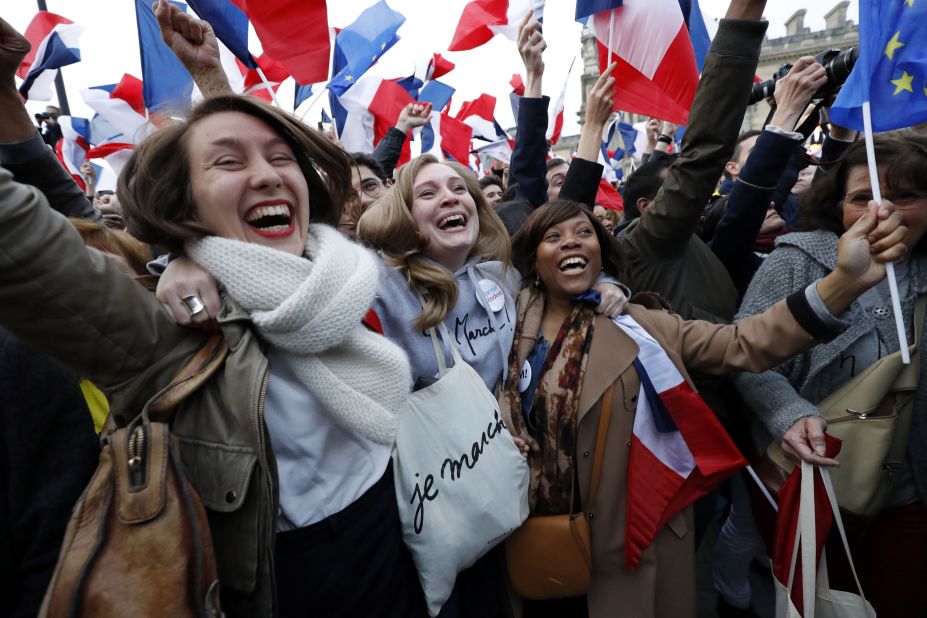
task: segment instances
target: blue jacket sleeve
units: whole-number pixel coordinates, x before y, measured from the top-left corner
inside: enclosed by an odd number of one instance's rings
[[[549,97],[544,96],[540,98],[521,98],[519,106],[514,149],[510,164],[509,175],[509,183],[518,185],[515,198],[527,201],[534,209],[547,202],[546,169],[546,153],[547,149],[546,134]]]
[[[65,170],[45,143],[41,135],[37,131],[32,137],[21,142],[0,144],[0,163],[12,173],[15,181],[38,188],[47,197],[50,207],[67,217],[82,218],[98,220],[100,216],[70,174]]]
[[[767,130],[762,133],[729,194],[725,212],[716,229],[715,235],[708,244],[728,271],[741,294],[745,291],[753,274],[754,266],[752,256],[754,244],[782,175],[799,143],[793,138]]]

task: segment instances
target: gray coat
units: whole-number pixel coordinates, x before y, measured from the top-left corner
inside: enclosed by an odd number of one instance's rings
[[[779,440],[794,422],[808,416],[821,416],[816,405],[847,381],[847,372],[840,367],[842,355],[856,342],[874,331],[887,354],[899,349],[891,308],[880,317],[872,310],[867,311],[857,299],[840,317],[849,324],[842,334],[786,362],[774,369],[760,374],[741,374],[734,378],[735,385],[768,431],[767,439]],[[778,239],[774,250],[757,272],[746,293],[736,320],[762,312],[779,300],[821,278],[835,268],[837,236],[831,232],[816,231],[787,234]],[[927,449],[920,445],[927,444],[927,382],[927,342],[923,336],[918,348],[921,360],[920,376],[909,448],[916,481],[921,496],[927,496]],[[913,337],[913,317],[917,295],[927,291],[927,255],[916,253],[910,259],[910,294],[901,300],[908,341]]]

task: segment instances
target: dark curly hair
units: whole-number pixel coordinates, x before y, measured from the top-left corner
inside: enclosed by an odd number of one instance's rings
[[[603,271],[618,280],[625,281],[626,262],[622,248],[618,240],[606,231],[605,227],[594,217],[586,206],[574,201],[557,199],[544,205],[530,214],[512,239],[512,263],[521,274],[525,282],[533,282],[538,276],[536,260],[538,248],[547,230],[553,226],[581,214],[587,217],[594,230],[600,245]]]
[[[864,140],[859,140],[850,145],[841,160],[822,177],[816,179],[810,188],[800,195],[800,217],[795,227],[796,231],[828,230],[840,236],[844,232],[843,215],[843,205],[849,174],[854,168],[868,166]],[[876,160],[880,168],[884,169],[884,180],[883,193],[890,193],[908,182],[913,182],[916,187],[927,189],[927,135],[907,132],[877,135],[874,140]]]

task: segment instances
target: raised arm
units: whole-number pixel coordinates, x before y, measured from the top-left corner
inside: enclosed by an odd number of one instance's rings
[[[571,164],[560,192],[560,197],[585,204],[591,208],[594,205],[604,167],[598,161],[604,127],[612,112],[612,103],[615,85],[615,79],[610,75],[616,66],[613,62],[602,74],[587,94],[585,117],[575,158]]]
[[[744,268],[750,262],[756,238],[762,226],[770,203],[774,198],[780,180],[801,142],[801,135],[793,132],[796,125],[812,96],[827,80],[825,69],[811,57],[801,57],[785,77],[778,82],[776,95],[777,107],[770,123],[761,134],[738,176],[728,197],[725,212],[709,245],[727,269],[740,292],[744,292],[752,274],[752,268]]]
[[[387,133],[376,146],[371,156],[382,166],[387,178],[392,178],[394,169],[401,156],[402,150],[410,132],[417,128],[425,125],[431,120],[432,108],[431,103],[409,103],[402,110],[395,126],[390,128]]]
[[[844,312],[857,297],[884,278],[886,262],[896,260],[906,254],[903,242],[907,234],[899,213],[889,214],[886,208],[878,210],[872,201],[870,208],[839,240],[836,268],[825,276],[794,292],[784,301],[780,301],[764,312],[746,318],[737,325],[718,325],[696,320],[687,321],[668,314],[661,314],[659,318],[675,324],[667,324],[667,332],[675,332],[681,346],[682,361],[691,369],[714,375],[722,375],[739,370],[757,372],[772,368],[798,353],[810,348],[814,340],[825,340],[833,337],[846,325],[835,317]]]
[[[546,47],[539,22],[529,10],[521,24],[517,45],[526,69],[525,91],[519,103],[515,144],[509,170],[509,185],[517,184],[516,198],[528,202],[534,209],[547,202],[546,163],[546,134],[549,98],[541,95],[544,66],[542,54]]]
[[[106,393],[114,410],[139,409],[158,387],[167,383],[183,362],[201,345],[202,334],[176,326],[154,297],[121,270],[117,262],[99,252],[87,250],[75,228],[65,218],[49,209],[45,197],[35,189],[16,182],[7,170],[0,168],[0,325],[25,342],[55,357],[79,375],[90,379]]]
[[[154,7],[154,13],[157,19],[163,40],[186,68],[205,97],[231,93],[231,88],[221,65],[217,36],[208,22],[196,18],[165,0],[158,0]]]
[[[685,248],[720,177],[725,164],[731,157],[746,107],[763,37],[768,25],[760,20],[765,0],[733,0],[726,18],[722,20],[707,57],[689,117],[689,123],[680,148],[680,155],[651,206],[641,215],[641,222],[625,237],[634,252],[659,258],[677,257]]]
[[[61,165],[47,146],[31,121],[15,84],[15,71],[30,48],[29,41],[0,17],[0,163],[12,173],[16,181],[37,187],[46,195],[52,208],[70,217],[95,219],[99,217],[91,203],[71,176]]]

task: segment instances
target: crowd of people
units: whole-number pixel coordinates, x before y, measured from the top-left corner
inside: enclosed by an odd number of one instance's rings
[[[648,546],[630,548],[629,454],[642,402],[668,372],[692,389],[681,413],[718,418],[746,458],[756,464],[777,443],[790,461],[847,467],[859,460],[889,474],[866,517],[845,516],[864,593],[881,617],[927,617],[927,382],[921,357],[927,273],[927,133],[913,129],[875,137],[883,202],[874,202],[864,144],[855,133],[830,123],[819,158],[808,155],[799,124],[828,75],[813,58],[803,58],[776,84],[775,111],[761,132],[740,133],[764,35],[763,0],[733,0],[708,52],[682,142],[670,153],[676,126],[653,118],[643,162],[622,184],[623,214],[597,202],[600,143],[617,85],[608,66],[588,93],[580,140],[573,159],[548,158],[542,25],[529,14],[521,24],[517,44],[526,76],[511,161],[481,178],[464,165],[423,154],[397,168],[403,144],[433,113],[429,105],[410,104],[372,153],[345,153],[335,140],[273,105],[229,91],[208,25],[162,0],[155,9],[164,38],[205,95],[183,119],[166,123],[136,147],[113,192],[97,193],[89,165],[82,189],[54,158],[56,109],[49,108],[37,130],[16,90],[14,74],[30,45],[0,17],[0,387],[4,401],[0,461],[3,616],[36,616],[55,569],[71,510],[94,473],[102,438],[145,408],[216,332],[230,350],[220,369],[180,407],[170,426],[186,470],[208,516],[225,616],[427,616],[423,584],[404,540],[391,456],[407,398],[436,383],[456,357],[476,370],[527,465],[529,518],[585,513],[591,547],[591,580],[579,595],[522,599],[510,585],[503,539],[462,572],[438,615],[447,618],[512,616],[670,618],[697,616],[695,550],[708,542],[719,617],[769,615],[750,584],[769,575],[773,515],[743,472],[660,524]],[[870,414],[907,415],[911,421],[891,462],[876,461],[848,442],[838,460],[825,454],[824,400],[900,353],[885,268],[892,261],[917,380],[889,387]],[[845,561],[837,551],[826,554],[835,588],[855,588]]]

